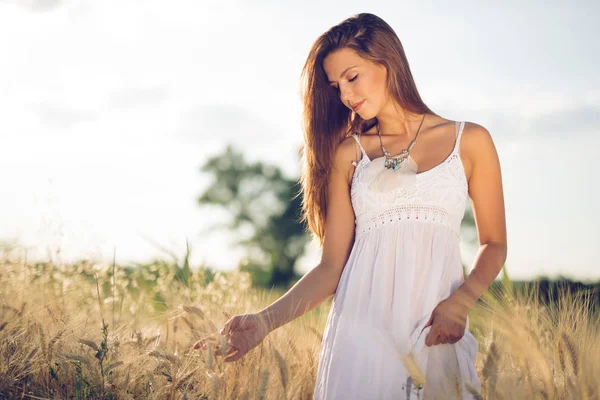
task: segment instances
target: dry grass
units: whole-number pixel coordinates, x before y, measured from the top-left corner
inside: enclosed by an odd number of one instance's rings
[[[257,347],[236,363],[224,363],[220,357],[215,357],[212,343],[204,350],[189,350],[199,338],[214,336],[231,315],[256,311],[275,300],[281,293],[254,290],[250,286],[249,277],[243,273],[219,274],[208,280],[205,270],[193,270],[187,285],[178,284],[166,266],[152,266],[133,271],[88,263],[58,267],[51,264],[29,265],[21,259],[0,259],[0,398],[199,399],[257,398],[262,399],[311,399],[315,383],[319,348],[330,302],[326,302],[308,314],[274,331]],[[467,387],[477,399],[600,399],[600,326],[598,314],[590,314],[585,298],[566,293],[556,307],[540,305],[533,295],[495,297],[487,292],[484,304],[477,304],[470,318],[471,329],[480,344],[476,367],[482,382],[481,393]],[[413,368],[413,382],[427,384],[420,370]],[[409,356],[405,361],[416,367]]]

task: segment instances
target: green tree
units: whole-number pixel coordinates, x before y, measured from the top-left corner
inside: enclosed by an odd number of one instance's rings
[[[222,153],[208,159],[201,167],[201,171],[212,175],[215,179],[198,198],[199,205],[214,205],[226,209],[231,217],[230,221],[210,228],[223,228],[238,233],[233,245],[240,245],[248,249],[247,257],[238,268],[251,272],[255,285],[288,287],[291,281],[300,277],[295,274],[295,262],[303,255],[309,239],[302,224],[298,223],[301,213],[301,204],[302,200],[301,187],[297,179],[286,178],[279,167],[260,162],[249,163],[245,161],[243,154],[229,145]]]

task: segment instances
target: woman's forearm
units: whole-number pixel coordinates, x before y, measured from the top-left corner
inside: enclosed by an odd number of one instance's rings
[[[452,295],[458,299],[464,305],[465,309],[470,310],[493,282],[501,270],[505,262],[507,255],[507,249],[505,244],[497,243],[490,243],[480,246],[480,250],[475,259],[473,269],[469,275],[465,280]]]
[[[270,331],[275,329],[300,316],[316,307],[335,293],[339,279],[341,275],[338,271],[323,264],[319,264],[305,275],[291,288],[282,296],[270,305],[259,312],[258,315],[262,317]]]

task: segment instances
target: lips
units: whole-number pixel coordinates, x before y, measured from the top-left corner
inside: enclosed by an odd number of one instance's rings
[[[355,112],[364,102],[364,100],[360,102],[350,106],[352,107],[352,108]]]

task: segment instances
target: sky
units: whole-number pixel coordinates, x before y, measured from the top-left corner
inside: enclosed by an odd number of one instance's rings
[[[0,241],[17,241],[28,248],[27,259],[72,261],[87,257],[107,262],[140,263],[171,253],[183,258],[189,242],[193,266],[205,263],[222,270],[232,270],[243,255],[243,250],[232,246],[232,235],[225,231],[210,231],[210,226],[227,218],[226,213],[199,207],[196,200],[212,179],[199,171],[203,161],[230,143],[242,150],[248,160],[260,160],[278,165],[290,177],[297,176],[301,168],[295,152],[302,142],[299,76],[310,47],[320,34],[355,13],[372,12],[387,21],[401,39],[421,96],[430,108],[444,118],[476,122],[490,131],[501,161],[508,237],[507,271],[513,279],[562,276],[585,281],[600,280],[597,246],[600,196],[596,155],[600,147],[600,52],[597,2],[483,2],[285,1],[102,0],[0,0]],[[319,263],[320,250],[311,246],[297,268],[304,273]],[[471,268],[475,254],[464,249],[463,259]]]

